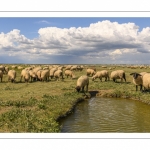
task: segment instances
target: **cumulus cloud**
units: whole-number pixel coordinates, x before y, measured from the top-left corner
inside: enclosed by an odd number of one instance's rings
[[[60,62],[63,63],[80,63],[84,61],[84,63],[92,63],[90,62],[97,63],[106,63],[112,60],[118,60],[118,63],[126,60],[127,55],[133,54],[134,58],[130,61],[135,61],[137,53],[149,53],[150,45],[150,27],[145,28],[139,33],[139,27],[134,23],[126,23],[120,24],[117,22],[111,22],[106,20],[104,21],[90,24],[89,27],[80,27],[62,28],[52,27],[40,28],[38,31],[39,36],[31,40],[22,35],[18,29],[15,29],[5,34],[3,31],[0,35],[0,42],[1,40],[0,47],[1,55],[6,55],[11,53],[22,60],[27,62],[30,60],[39,63],[40,61],[43,62],[45,58],[45,63],[50,63],[53,59],[54,63]],[[44,20],[40,22],[49,24],[50,23]],[[122,61],[119,59],[123,59]]]

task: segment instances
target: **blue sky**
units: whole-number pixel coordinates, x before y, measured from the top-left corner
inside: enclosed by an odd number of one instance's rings
[[[59,63],[64,64],[71,63],[76,64],[80,63],[91,64],[107,64],[111,63],[118,64],[149,64],[150,62],[149,58],[150,48],[149,39],[150,41],[150,18],[142,18],[136,17],[132,18],[128,17],[125,18],[121,17],[112,17],[108,18],[104,17],[99,18],[95,17],[83,17],[79,18],[73,17],[50,17],[52,18],[44,17],[36,17],[32,18],[28,17],[25,18],[21,17],[11,17],[9,18],[5,17],[0,19],[0,52],[0,63],[47,63],[45,64],[54,63]]]
[[[37,36],[38,36],[38,31],[40,28],[49,27],[56,27],[61,28],[80,27],[88,27],[91,23],[95,23],[99,21],[108,20],[109,20],[112,22],[125,23],[132,22],[139,26],[139,28],[140,32],[143,28],[148,27],[150,26],[150,18],[145,17],[133,17],[135,18],[129,17],[99,17],[101,18],[95,17],[83,17],[79,18],[73,17],[72,18],[68,17],[50,17],[52,18],[45,17],[39,18],[41,17],[30,17],[32,18],[26,17],[3,17],[5,18],[0,18],[1,25],[0,26],[0,32],[2,32],[6,33],[14,29],[18,29],[22,32],[20,33],[23,34],[27,37],[31,39]]]

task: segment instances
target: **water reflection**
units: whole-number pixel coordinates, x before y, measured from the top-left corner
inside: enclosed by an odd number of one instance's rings
[[[120,132],[124,133],[143,132],[150,132],[150,106],[141,102],[132,100],[124,99],[99,98],[93,98],[88,101],[83,102],[78,104],[73,114],[72,114],[62,121],[61,122],[62,127],[61,132],[76,133],[94,133],[94,132],[98,133],[115,132],[119,133]]]

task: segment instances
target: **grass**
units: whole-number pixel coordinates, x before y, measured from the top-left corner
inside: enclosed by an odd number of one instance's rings
[[[28,132],[32,133],[32,132],[36,133],[41,132],[47,133],[56,132],[60,132],[58,121],[59,117],[63,117],[70,113],[78,101],[83,99],[83,93],[76,93],[75,88],[77,79],[66,78],[62,81],[58,81],[52,80],[48,82],[36,82],[28,83],[20,82],[20,70],[16,69],[17,74],[16,83],[11,83],[7,81],[7,75],[4,75],[2,84],[0,82],[0,132],[15,132],[24,133]],[[139,91],[135,91],[135,86],[132,82],[132,76],[130,76],[130,72],[141,72],[145,71],[149,73],[150,69],[132,69],[127,67],[123,68],[118,66],[114,70],[118,69],[122,69],[126,72],[126,76],[127,82],[120,83],[119,80],[115,84],[112,80],[105,82],[103,78],[103,83],[98,79],[92,81],[90,76],[89,91],[98,91],[97,96],[112,97],[119,97],[128,98],[132,99],[139,100],[148,104],[150,104],[150,93],[142,93]],[[85,68],[83,71],[75,71],[74,73],[77,78],[82,75],[87,73]],[[108,68],[102,68],[101,65],[96,65],[97,70],[102,70],[107,69],[111,66],[107,66]],[[110,72],[113,70],[108,71]]]

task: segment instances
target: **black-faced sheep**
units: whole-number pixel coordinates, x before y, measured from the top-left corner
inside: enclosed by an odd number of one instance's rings
[[[142,77],[145,73],[146,75],[146,72],[137,73],[136,72],[129,74],[133,76],[133,82],[136,86],[136,92],[138,90],[138,86],[140,86],[140,91],[142,91],[143,80]]]

